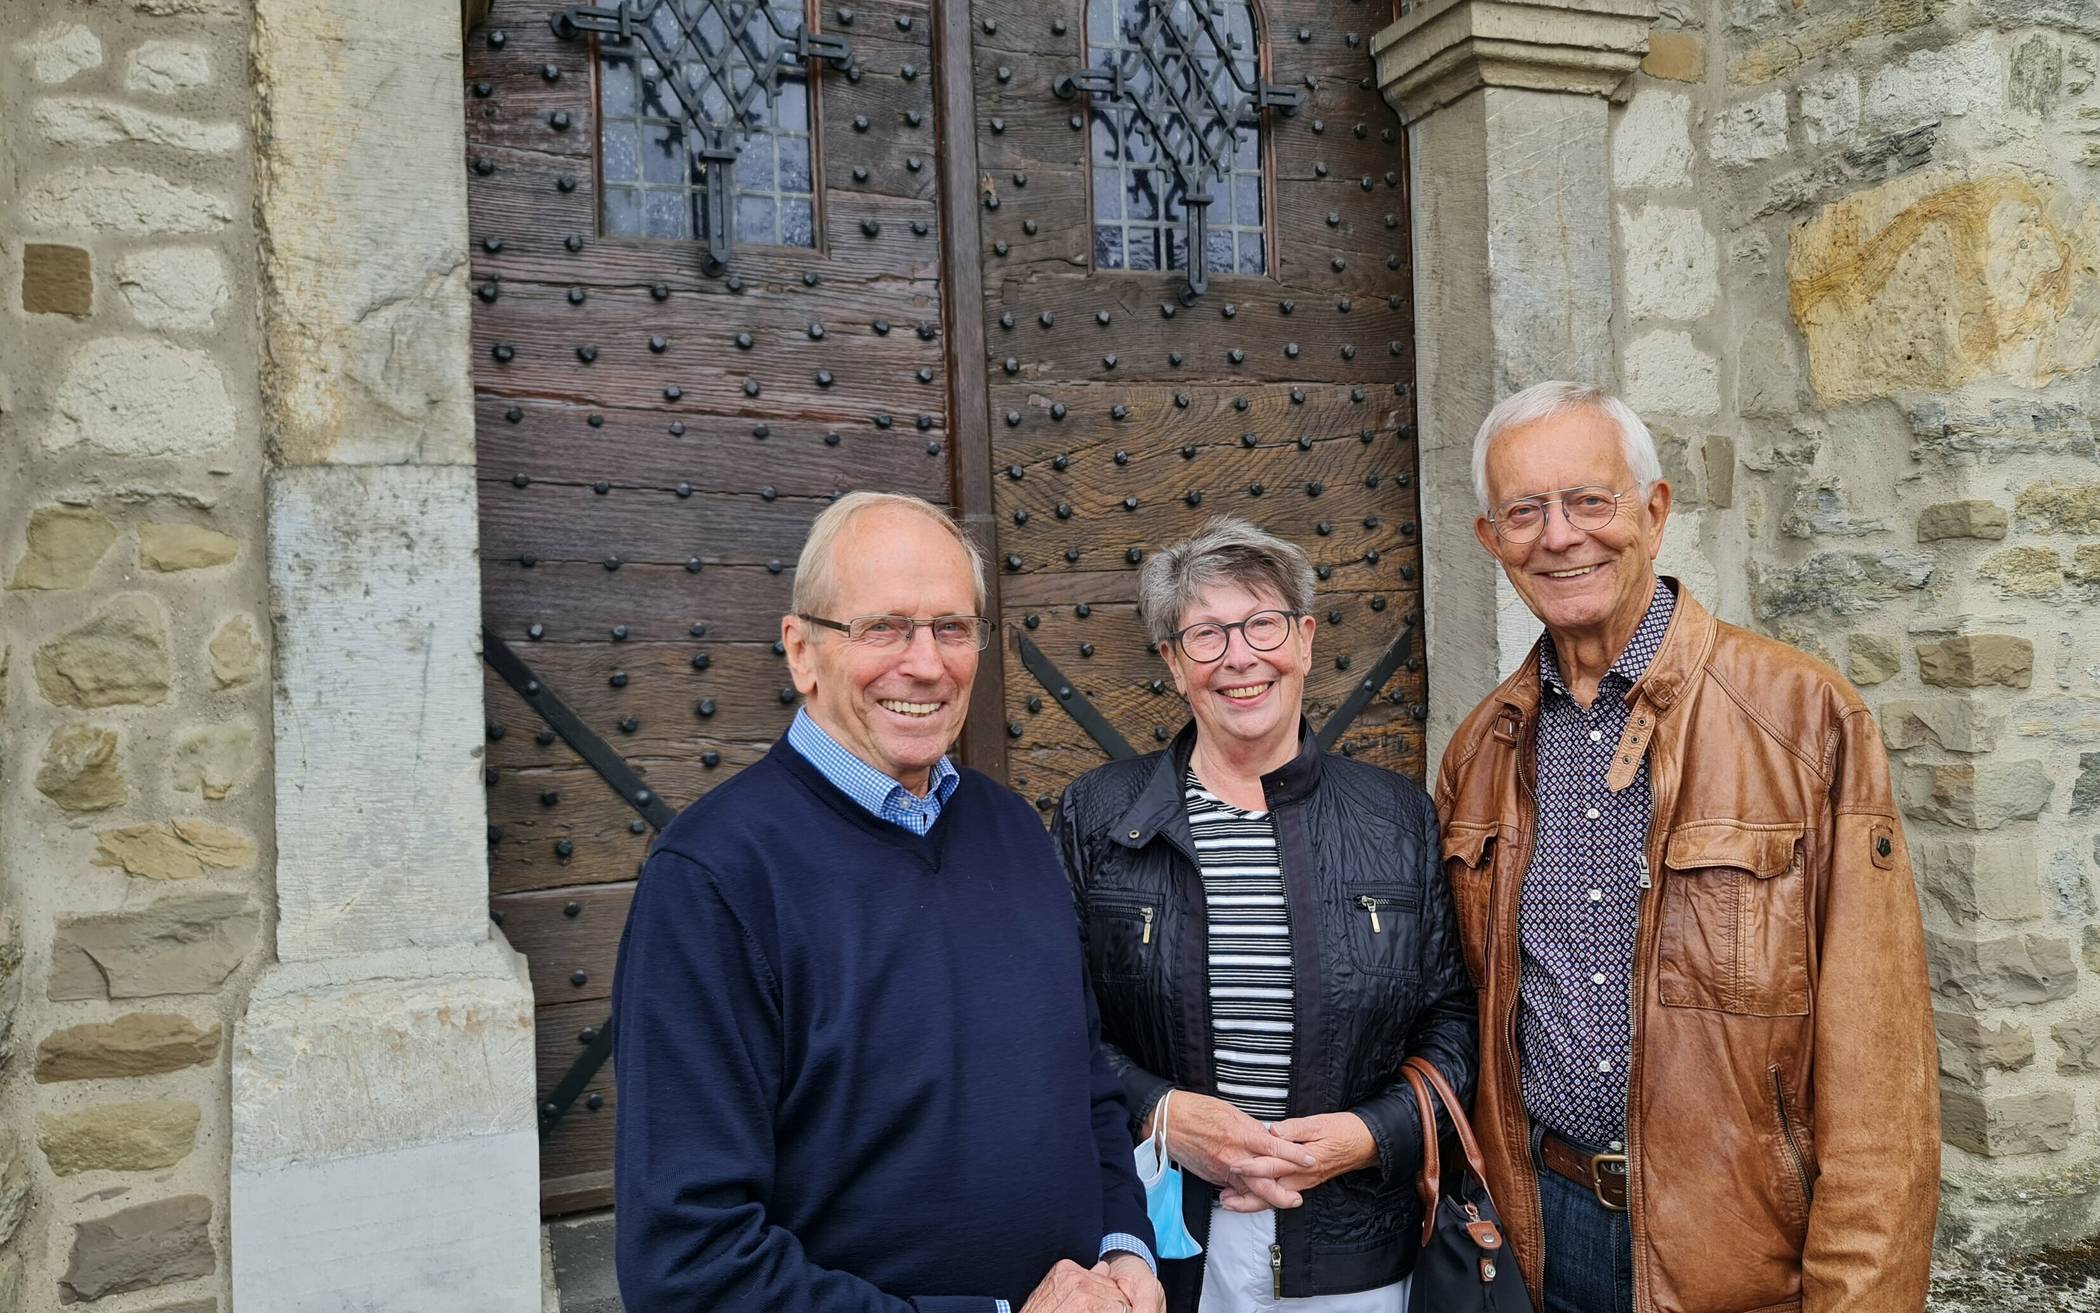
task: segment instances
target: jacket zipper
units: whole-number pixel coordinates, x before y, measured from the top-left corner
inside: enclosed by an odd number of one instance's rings
[[[1142,920],[1142,930],[1141,945],[1149,945],[1152,939],[1155,915],[1155,908],[1149,904],[1140,909]]]
[[[1630,1041],[1625,1116],[1626,1133],[1628,1216],[1633,1261],[1635,1308],[1642,1307],[1647,1264],[1644,1250],[1647,1242],[1639,1184],[1641,1156],[1637,1110],[1642,1069],[1641,998],[1645,962],[1651,954],[1658,918],[1649,913],[1654,876],[1650,853],[1662,856],[1655,840],[1662,818],[1672,814],[1675,804],[1675,787],[1666,794],[1656,783],[1659,773],[1651,767],[1651,818],[1641,849],[1633,967],[1629,989]],[[1635,714],[1656,715],[1644,700],[1636,703]],[[1650,734],[1650,748],[1660,735]]]
[[[1283,1257],[1280,1243],[1272,1243],[1269,1247],[1269,1259],[1272,1278],[1272,1296],[1280,1300],[1283,1295]]]
[[[1370,927],[1373,934],[1382,933],[1377,901],[1373,896],[1367,894],[1358,896],[1357,903],[1368,913]]]
[[[1513,933],[1521,916],[1522,888],[1536,847],[1539,804],[1534,773],[1536,746],[1536,714],[1518,736],[1517,774],[1529,803],[1529,811],[1522,817],[1521,864],[1512,863],[1516,887],[1513,896]],[[1538,1173],[1531,1163],[1528,1142],[1529,1118],[1523,1118],[1528,1140],[1521,1162],[1528,1179],[1534,1225],[1527,1228],[1527,1240],[1535,1246],[1534,1252],[1543,1253],[1543,1205]],[[1521,1089],[1521,1073],[1516,1036],[1516,1020],[1520,1009],[1521,959],[1517,964],[1517,984],[1503,1019],[1503,1037],[1508,1070]],[[1486,969],[1491,977],[1495,969],[1495,951],[1499,916],[1495,914],[1495,887],[1491,871],[1489,931],[1486,949]],[[1543,1307],[1543,1289],[1532,1293],[1534,1308]]]
[[[1792,1126],[1785,1097],[1781,1068],[1775,1064],[1769,1070],[1773,1088],[1775,1106],[1786,1149],[1801,1186],[1805,1203],[1812,1203],[1812,1186],[1806,1169],[1805,1156],[1801,1151]]]

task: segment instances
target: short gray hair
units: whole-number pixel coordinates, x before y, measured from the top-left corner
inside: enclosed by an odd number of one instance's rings
[[[977,610],[983,612],[987,590],[983,552],[943,509],[921,498],[897,493],[854,491],[838,498],[814,519],[799,556],[792,591],[791,607],[795,613],[813,613],[830,606],[833,586],[833,553],[837,537],[855,516],[873,509],[889,507],[914,512],[938,523],[960,543],[968,562]]]
[[[1155,648],[1174,632],[1183,616],[1208,588],[1224,583],[1275,594],[1290,611],[1310,612],[1315,600],[1315,574],[1303,549],[1236,517],[1215,517],[1194,537],[1150,556],[1143,565],[1139,581],[1139,609],[1149,637]]]
[[[1601,415],[1617,426],[1626,463],[1644,490],[1663,478],[1654,438],[1642,420],[1624,402],[1598,388],[1566,381],[1549,381],[1532,385],[1497,404],[1489,413],[1476,434],[1472,456],[1473,482],[1482,517],[1492,514],[1488,493],[1487,458],[1491,445],[1509,431],[1586,409]]]

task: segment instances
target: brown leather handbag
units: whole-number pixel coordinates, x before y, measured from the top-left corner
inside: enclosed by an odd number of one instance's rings
[[[1413,1275],[1410,1306],[1444,1313],[1532,1313],[1532,1304],[1513,1254],[1508,1250],[1500,1219],[1486,1183],[1481,1153],[1466,1113],[1444,1075],[1428,1060],[1414,1055],[1403,1064],[1402,1073],[1414,1092],[1423,1128],[1423,1163],[1415,1184],[1425,1207],[1422,1245]],[[1452,1174],[1448,1193],[1441,1166],[1433,1088],[1463,1149],[1465,1166]]]

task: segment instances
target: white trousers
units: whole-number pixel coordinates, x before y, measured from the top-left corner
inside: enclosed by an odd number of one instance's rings
[[[1213,1210],[1205,1251],[1206,1269],[1198,1313],[1341,1313],[1407,1313],[1411,1277],[1385,1287],[1361,1292],[1285,1299],[1276,1299],[1270,1253],[1275,1237],[1275,1212],[1236,1213],[1217,1205]]]

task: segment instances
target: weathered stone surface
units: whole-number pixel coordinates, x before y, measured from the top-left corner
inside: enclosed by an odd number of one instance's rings
[[[1858,129],[1862,108],[1861,91],[1857,74],[1850,67],[1841,67],[1804,80],[1800,87],[1800,113],[1808,142],[1813,145],[1850,141]]]
[[[40,1083],[149,1076],[212,1062],[218,1054],[222,1029],[216,1024],[201,1030],[186,1017],[162,1013],[133,1013],[108,1023],[91,1023],[65,1028],[46,1037],[39,1045],[35,1079]]]
[[[1906,764],[1902,769],[1902,804],[1906,815],[1981,830],[1997,829],[2008,821],[2032,819],[2041,813],[2053,790],[2053,782],[2042,762],[2028,760],[2013,762],[1992,761],[1978,764]]]
[[[5,1248],[15,1237],[28,1210],[31,1187],[30,1166],[12,1130],[0,1129],[0,1248]],[[10,1307],[0,1303],[0,1308]]]
[[[2066,564],[2065,572],[2067,580],[2079,584],[2091,584],[2100,583],[2100,544],[2085,544],[2076,548],[2070,561]]]
[[[2010,722],[2015,732],[2024,737],[2057,739],[2085,743],[2100,742],[2100,696],[2052,695],[2014,704],[2010,716]]]
[[[47,231],[91,231],[130,236],[209,232],[232,222],[234,209],[224,198],[137,170],[97,166],[63,171],[42,178],[25,189],[20,210],[31,226]]]
[[[32,659],[39,691],[54,705],[83,708],[159,704],[168,698],[170,674],[165,625],[157,605],[143,594],[120,595],[91,620],[38,648]]]
[[[1907,399],[1903,404],[1920,455],[1934,457],[1945,463],[1968,463],[1973,456],[1993,465],[2015,456],[2036,454],[2054,458],[2100,460],[2100,444],[2093,421],[2076,402],[2045,402],[2029,398],[1995,398],[1979,404],[1929,397]]]
[[[1634,95],[1616,118],[1610,151],[1613,182],[1619,188],[1647,187],[1674,188],[1690,186],[1693,155],[1689,126],[1692,100],[1682,93],[1645,88]]]
[[[2100,11],[2087,0],[1976,0],[1975,11],[1980,18],[2002,27],[2045,27],[2080,33],[2087,36],[2100,37]]]
[[[2009,635],[1965,635],[1917,647],[1921,680],[1928,685],[1970,688],[1999,685],[2023,688],[2032,686],[2033,648],[2030,639]]]
[[[2068,1074],[2100,1071],[2100,1014],[2088,1014],[2055,1023],[2049,1032],[2057,1050],[2056,1066],[2059,1073]]]
[[[2100,809],[2100,753],[2089,752],[2080,754],[2079,771],[2074,783],[2069,811],[2072,816],[2088,815]]]
[[[25,552],[16,568],[10,587],[16,589],[62,590],[82,587],[116,538],[117,528],[106,516],[86,507],[46,506],[31,512]]]
[[[1697,347],[1687,333],[1658,329],[1635,339],[1626,350],[1623,363],[1626,399],[1639,413],[1694,417],[1712,415],[1719,409],[1718,366],[1713,357]]]
[[[2036,1055],[2033,1035],[2026,1026],[2005,1022],[1991,1024],[1962,1013],[1940,1010],[1934,1013],[1941,1074],[1974,1087],[1982,1087],[1988,1070],[2015,1071],[2027,1066]]]
[[[1791,537],[1806,539],[1825,537],[1861,536],[1882,531],[1887,527],[1885,520],[1875,517],[1857,517],[1840,477],[1832,475],[1810,481],[1796,490],[1791,506],[1780,522],[1781,531]]]
[[[1882,635],[1861,632],[1850,635],[1847,676],[1856,685],[1864,687],[1882,683],[1900,673],[1902,669],[1901,649],[1895,639]]]
[[[2082,932],[2082,954],[2087,970],[2100,974],[2100,926],[2087,925]]]
[[[224,258],[210,247],[180,246],[139,251],[121,259],[117,267],[118,289],[136,322],[143,328],[162,330],[205,329],[212,327],[231,296]]]
[[[2048,1090],[2019,1095],[1987,1096],[1942,1086],[1942,1139],[1970,1152],[1994,1157],[2055,1151],[2067,1147],[2073,1130],[2074,1110],[2072,1095],[2066,1090]]]
[[[208,84],[211,79],[209,50],[203,45],[180,40],[150,40],[140,44],[127,59],[124,80],[126,89],[138,93],[168,95]]]
[[[1932,556],[1892,549],[1880,552],[1838,552],[1814,554],[1797,567],[1752,568],[1759,585],[1756,592],[1758,614],[1765,619],[1813,612],[1849,616],[1872,610],[1884,602],[1927,586],[1938,564]]]
[[[232,123],[210,122],[149,110],[120,101],[89,97],[65,97],[40,100],[31,115],[45,139],[58,147],[95,147],[124,144],[139,144],[210,154],[226,154],[239,146],[244,134]]]
[[[2014,48],[2006,99],[2011,108],[2039,117],[2049,115],[2057,104],[2065,70],[2063,47],[2047,36],[2036,34],[2021,42]]]
[[[1704,40],[1696,34],[1687,32],[1655,32],[1649,36],[1649,50],[1639,67],[1650,77],[1694,84],[1704,79],[1706,59]]]
[[[2005,74],[1995,39],[1990,33],[1977,33],[1950,46],[1917,51],[1904,58],[1880,66],[1872,76],[1863,99],[1862,121],[1869,130],[1909,128],[1928,121],[1995,110],[2002,101]]]
[[[141,1313],[219,1313],[219,1305],[215,1298],[188,1300],[173,1304],[159,1305],[141,1311]]]
[[[1621,284],[1625,307],[1633,319],[1696,320],[1711,310],[1719,299],[1716,246],[1699,210],[1686,207],[1644,205],[1637,208],[1620,206],[1618,216],[1625,252]]]
[[[1931,505],[1919,514],[1916,524],[1917,539],[1921,542],[1954,538],[2003,539],[2007,533],[2008,517],[2004,508],[1991,501],[1973,499]]]
[[[2049,481],[2030,485],[2020,490],[2015,503],[2015,512],[2022,528],[2044,533],[2061,533],[2085,535],[2100,534],[2100,482],[2061,482]]]
[[[215,633],[207,649],[215,685],[222,689],[241,686],[255,680],[261,673],[262,647],[251,620],[245,616],[235,616],[224,622]]]
[[[214,1206],[202,1195],[185,1195],[133,1206],[104,1217],[77,1223],[67,1270],[60,1280],[59,1301],[64,1304],[101,1299],[108,1295],[209,1275],[216,1270],[217,1261],[209,1233]]]
[[[1928,931],[1928,969],[1934,991],[1974,1008],[2037,1003],[2071,996],[2077,988],[2077,960],[2070,941],[2039,934],[2018,934],[1989,940],[1947,936]]]
[[[46,445],[58,451],[84,443],[117,455],[158,457],[201,454],[223,446],[235,436],[236,413],[220,368],[208,353],[180,347],[156,338],[120,337],[93,340],[75,354],[58,389]]]
[[[27,313],[60,314],[78,317],[88,317],[93,311],[92,261],[88,251],[74,246],[29,242],[22,247],[21,307]]]
[[[1736,344],[1738,408],[1744,416],[1778,418],[1797,416],[1802,410],[1798,349],[1787,326],[1762,316],[1744,328]]]
[[[82,723],[60,727],[52,733],[35,779],[36,788],[60,807],[71,812],[94,812],[122,804],[128,798],[128,789],[121,773],[118,751],[120,737],[114,732]]]
[[[205,799],[220,800],[249,780],[254,774],[256,734],[252,722],[236,721],[206,726],[189,731],[178,740],[172,762],[172,786],[180,792],[200,792]]]
[[[198,819],[178,818],[166,822],[126,827],[100,833],[94,865],[121,867],[128,875],[151,880],[184,880],[201,878],[214,870],[236,870],[253,864],[257,851],[254,840],[241,832]]]
[[[22,963],[22,951],[18,924],[10,914],[0,909],[0,1063],[4,1063],[13,1053],[13,1030],[21,988],[20,970]]]
[[[2031,841],[1925,840],[1912,845],[1925,894],[1959,923],[1981,919],[2015,921],[2041,917],[2048,910],[2040,885],[2035,851]]]
[[[44,28],[19,45],[18,49],[28,62],[30,75],[36,82],[47,85],[59,85],[84,72],[101,66],[104,61],[103,47],[99,39],[91,30],[77,23],[61,23]]]
[[[137,526],[139,560],[141,567],[162,572],[173,572],[212,567],[230,563],[238,554],[239,540],[230,535],[202,526],[184,523],[147,522]]]
[[[1786,150],[1788,121],[1786,92],[1776,91],[1729,107],[1715,116],[1709,142],[1709,155],[1717,163],[1727,167],[1738,167],[1773,157]]]
[[[46,1112],[38,1115],[39,1143],[53,1174],[63,1177],[90,1171],[149,1171],[174,1165],[194,1150],[201,1112],[197,1104],[179,1099],[96,1104],[74,1112]]]
[[[2005,715],[1971,697],[1942,697],[1938,698],[1891,700],[1880,708],[1880,723],[1886,745],[1893,751],[1912,748],[1930,743],[1957,753],[1981,753],[1994,749]]]
[[[2002,549],[1986,558],[1977,568],[1978,577],[1992,583],[2007,596],[2035,598],[2054,596],[2060,592],[2065,581],[2062,558],[2055,550],[2023,546]]]
[[[215,993],[253,946],[260,918],[243,894],[228,892],[172,894],[137,909],[61,920],[54,938],[48,994],[52,1000],[143,998],[171,994]]]
[[[1845,45],[1867,38],[1905,31],[1924,25],[1950,4],[1952,0],[1895,0],[1870,6],[1784,6],[1776,0],[1761,0],[1754,15],[1742,11],[1731,17],[1731,27],[1755,36],[1756,40],[1737,46],[1728,68],[1728,81],[1736,86],[1766,83]]]

